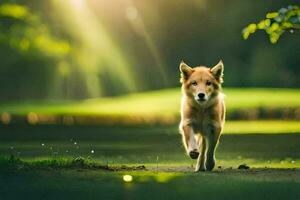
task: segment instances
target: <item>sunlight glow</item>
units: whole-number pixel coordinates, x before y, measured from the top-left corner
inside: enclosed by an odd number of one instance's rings
[[[167,76],[164,69],[165,68],[165,64],[162,59],[160,55],[159,51],[155,44],[153,39],[149,33],[147,29],[141,16],[140,16],[137,8],[132,1],[129,1],[128,6],[125,11],[125,15],[130,23],[134,31],[138,34],[142,36],[154,59],[157,66],[156,66],[152,69],[158,72],[156,73],[159,74],[162,78],[162,83],[160,84],[165,85],[167,82]]]
[[[85,1],[85,0],[71,0],[70,2],[74,8],[78,8],[79,10],[83,5],[84,7]]]
[[[130,20],[134,20],[137,19],[138,15],[138,13],[137,8],[133,6],[130,6],[126,8],[126,13],[125,13],[127,18]]]
[[[180,176],[180,174],[172,173],[167,173],[163,172],[161,173],[160,173],[154,176],[155,180],[160,183],[164,183],[168,182],[173,179],[179,176]]]
[[[69,0],[63,1],[57,0],[53,0],[53,7],[60,16],[64,25],[67,30],[78,42],[78,47],[73,52],[74,56],[82,67],[79,69],[85,78],[86,86],[91,97],[100,97],[103,90],[101,87],[101,77],[108,76],[112,79],[116,79],[118,83],[123,83],[115,86],[116,87],[121,87],[129,92],[137,89],[137,85],[134,75],[135,74],[132,68],[113,39],[110,36],[106,29],[99,19],[89,7],[86,1],[80,0]]]

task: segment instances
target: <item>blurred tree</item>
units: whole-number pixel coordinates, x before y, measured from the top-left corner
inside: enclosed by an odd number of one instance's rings
[[[59,58],[65,56],[70,50],[70,46],[67,42],[59,40],[51,35],[46,24],[43,23],[38,16],[30,12],[26,6],[15,4],[5,4],[0,6],[0,18],[1,16],[0,26],[2,31],[0,37],[2,43],[8,43],[10,47],[22,53],[31,54],[33,55],[40,54],[40,56],[45,56],[55,58]]]
[[[0,92],[6,95],[1,95],[2,99],[9,99],[18,97],[39,98],[46,97],[47,93],[47,88],[53,77],[50,76],[54,74],[50,72],[55,71],[55,67],[61,59],[68,55],[71,49],[69,43],[63,40],[58,39],[52,36],[46,24],[42,22],[39,16],[30,11],[30,10],[27,6],[13,3],[5,3],[0,6],[0,46],[1,44],[0,53],[1,64],[0,67]]]
[[[282,8],[280,9],[276,12],[270,12],[266,14],[266,18],[262,20],[258,23],[252,23],[245,27],[242,32],[243,36],[244,39],[248,39],[250,35],[254,33],[258,30],[265,30],[265,31],[269,36],[270,42],[274,44],[275,42],[276,44],[281,35],[287,31],[289,31],[292,33],[296,30],[300,30],[300,8],[295,5],[291,5],[286,8]]]
[[[85,1],[67,0],[63,1],[57,0],[42,1],[38,0],[0,0],[0,100],[47,99],[68,99],[89,98],[123,94],[134,91],[151,90],[168,87],[179,87],[178,63],[183,59],[192,66],[201,64],[209,66],[213,66],[219,59],[223,59],[225,63],[225,87],[300,87],[300,80],[297,76],[300,72],[299,62],[300,41],[296,34],[289,35],[285,34],[281,35],[282,41],[275,46],[265,39],[264,31],[259,31],[251,37],[251,41],[244,41],[241,37],[241,28],[250,23],[249,18],[259,22],[259,16],[264,16],[267,10],[275,10],[290,4],[287,0],[271,1],[209,0],[195,0],[191,1],[181,0],[150,1],[146,0],[133,0],[129,1],[109,0]],[[125,82],[131,78],[137,89],[128,91]],[[165,71],[167,84],[163,83],[160,71]],[[118,55],[122,56],[123,61],[117,68]],[[270,17],[270,26],[275,19]],[[124,70],[121,74],[119,69]]]

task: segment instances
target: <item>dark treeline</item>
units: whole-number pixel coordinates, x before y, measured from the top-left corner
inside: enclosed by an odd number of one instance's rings
[[[96,1],[68,0],[64,1],[54,0],[43,1],[35,0],[23,1],[19,0],[12,1],[0,1],[0,101],[31,99],[70,99],[87,98],[121,94],[132,92],[179,86],[179,79],[178,66],[181,59],[192,66],[199,65],[214,66],[221,58],[225,65],[225,87],[291,87],[296,88],[300,86],[300,81],[298,77],[300,73],[300,33],[285,33],[276,44],[271,44],[264,33],[259,32],[247,40],[243,40],[241,32],[246,25],[264,18],[267,12],[275,11],[294,2],[269,0],[265,1],[211,0],[180,0],[174,1],[170,0],[160,1],[135,0],[131,1],[114,0],[110,1],[102,0]],[[20,7],[4,7],[9,4],[22,6]]]

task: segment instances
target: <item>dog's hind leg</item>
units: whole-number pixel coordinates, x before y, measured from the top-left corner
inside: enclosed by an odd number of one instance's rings
[[[195,170],[195,172],[201,171],[205,171],[205,163],[206,157],[205,153],[206,149],[206,141],[204,137],[200,135],[199,134],[198,143],[200,147],[200,156],[198,158]]]

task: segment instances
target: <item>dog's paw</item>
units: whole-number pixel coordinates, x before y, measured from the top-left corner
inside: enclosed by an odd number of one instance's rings
[[[212,171],[215,166],[215,159],[208,159],[206,162],[206,168],[208,171]]]
[[[205,167],[203,166],[199,166],[197,165],[194,172],[206,171]]]
[[[199,152],[197,150],[193,150],[189,152],[189,156],[193,159],[197,159],[199,155]]]

